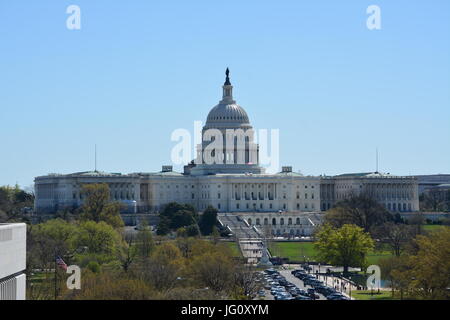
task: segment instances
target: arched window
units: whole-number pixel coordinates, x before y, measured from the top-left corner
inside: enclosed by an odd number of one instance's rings
[[[264,218],[264,225],[268,225],[268,218]]]
[[[300,225],[300,218],[296,218],[296,224],[299,225]]]
[[[247,224],[252,225],[252,221],[249,217],[248,222],[249,223]]]
[[[276,225],[276,220],[274,217],[272,220],[272,225]]]
[[[256,225],[258,225],[259,227],[260,223],[260,218],[257,218],[256,221]]]
[[[288,225],[292,225],[292,218],[288,218]]]
[[[284,218],[280,218],[280,225],[284,225]]]

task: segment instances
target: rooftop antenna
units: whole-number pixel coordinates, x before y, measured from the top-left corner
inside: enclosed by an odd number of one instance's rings
[[[378,146],[376,149],[376,173],[378,173]]]
[[[95,172],[97,172],[97,146],[95,143]]]

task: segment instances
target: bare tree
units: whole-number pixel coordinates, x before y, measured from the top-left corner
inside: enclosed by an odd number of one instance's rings
[[[381,241],[381,242],[386,244],[390,247],[392,251],[395,256],[399,257],[406,248],[406,247],[411,241],[414,237],[416,233],[413,227],[405,224],[397,224],[389,222],[381,226],[376,229],[375,234]]]
[[[249,265],[242,265],[236,267],[234,274],[234,284],[236,289],[240,290],[242,295],[246,296],[249,300],[255,297],[257,293],[261,288],[261,284],[258,282],[259,278],[259,274],[255,268]]]

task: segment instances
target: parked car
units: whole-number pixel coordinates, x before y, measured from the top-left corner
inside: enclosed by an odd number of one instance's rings
[[[298,295],[307,296],[308,296],[308,295],[307,291],[306,291],[302,289],[297,288],[296,291]]]
[[[329,291],[329,287],[328,287],[324,285],[319,285],[314,287],[316,291],[324,295],[329,294],[328,289]]]
[[[299,269],[295,269],[291,271],[291,274],[295,276],[296,274],[303,273],[307,273],[303,270]]]
[[[297,295],[295,298],[295,300],[312,300],[310,297],[302,295]]]
[[[321,297],[317,294],[316,294],[314,289],[310,288],[308,289],[307,290],[308,296],[312,298],[313,299],[318,299]]]
[[[295,288],[291,288],[287,289],[287,291],[288,292],[293,296],[294,296],[294,297],[298,295],[297,289]]]
[[[304,278],[306,279],[303,279],[304,284],[307,285],[311,285],[313,284],[315,279],[308,278]]]
[[[265,272],[266,273],[270,275],[277,273],[279,272],[275,269],[273,268],[269,268],[271,269],[266,269]]]
[[[331,296],[327,296],[327,300],[351,300],[347,297],[342,295],[329,295]]]
[[[306,278],[307,278],[308,275],[305,273],[296,273],[296,275],[295,275],[298,279],[302,280]]]

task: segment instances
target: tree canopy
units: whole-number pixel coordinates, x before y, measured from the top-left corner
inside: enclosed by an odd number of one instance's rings
[[[112,202],[110,199],[110,191],[108,186],[105,182],[101,184],[89,184],[83,185],[81,193],[84,195],[84,202],[82,208],[81,219],[86,220],[92,220],[96,222],[104,221],[115,228],[119,228],[125,226],[120,215],[120,210],[121,204],[117,202]]]
[[[353,196],[348,199],[338,202],[336,206],[326,212],[325,222],[335,227],[339,228],[346,224],[354,224],[364,229],[367,232],[371,232],[373,227],[379,226],[389,221],[394,221],[395,219],[393,215],[378,202],[367,195],[361,194],[362,195]]]
[[[316,239],[315,246],[318,251],[319,260],[335,265],[344,266],[344,273],[347,273],[350,266],[357,267],[365,266],[367,253],[374,248],[374,242],[368,233],[358,226],[346,224],[339,228],[335,228],[328,224],[324,224],[315,235]]]
[[[213,232],[213,228],[216,226],[217,222],[217,216],[218,210],[212,206],[208,206],[204,211],[200,218],[199,225],[200,230],[203,236],[204,235],[209,235]]]
[[[33,207],[34,198],[34,194],[33,194],[21,189],[17,184],[13,187],[7,186],[0,186],[0,223],[7,222],[20,221],[23,217],[24,209]]]
[[[417,235],[414,241],[415,245],[412,250],[399,257],[396,256],[382,260],[380,264],[384,277],[389,281],[393,290],[399,292],[402,300],[405,296],[409,299],[428,299],[435,300],[450,299],[450,293],[448,289],[450,286],[450,227],[445,227],[424,235]]]
[[[195,227],[197,227],[198,218],[198,214],[193,206],[189,204],[182,204],[174,202],[166,204],[159,216],[160,220],[157,229],[157,235],[167,235],[170,231],[174,231],[183,227],[196,226],[194,227],[190,227],[190,232],[194,232]]]

